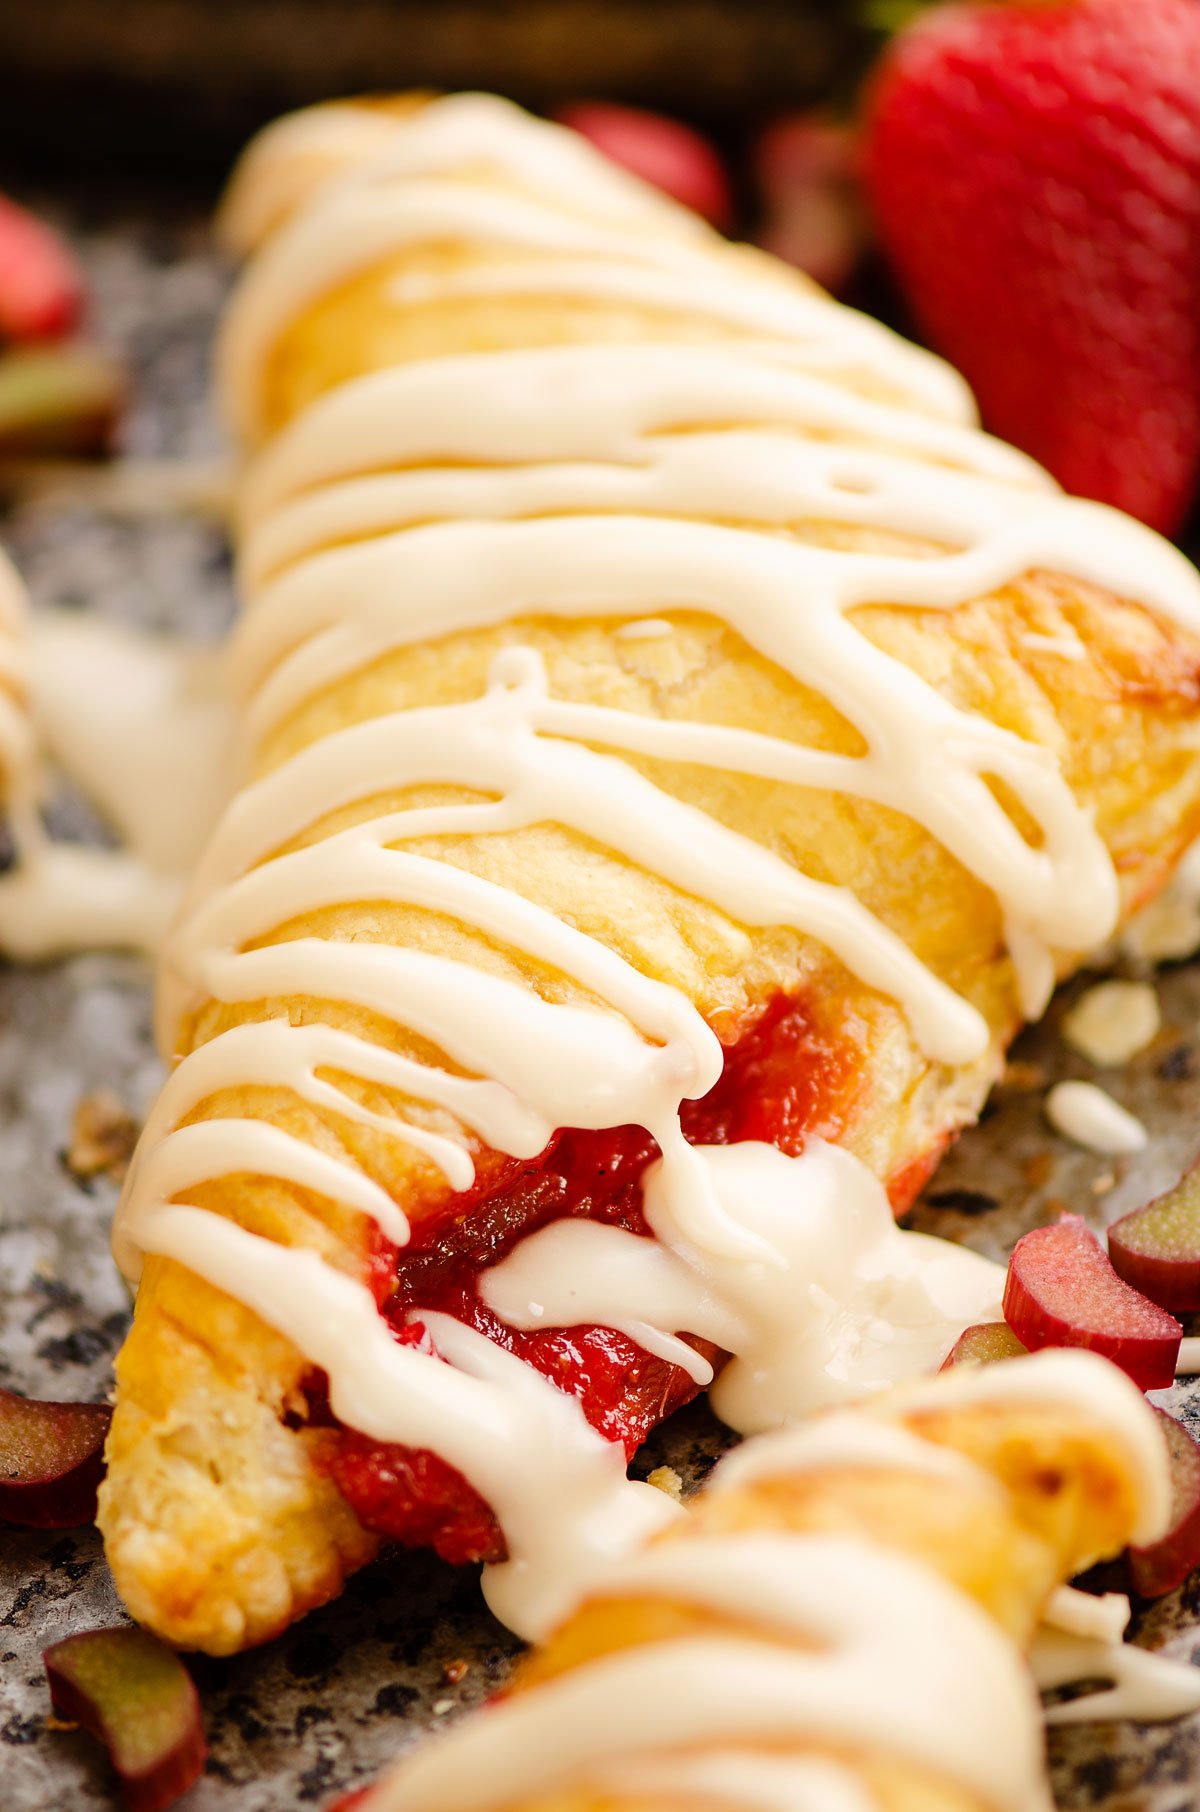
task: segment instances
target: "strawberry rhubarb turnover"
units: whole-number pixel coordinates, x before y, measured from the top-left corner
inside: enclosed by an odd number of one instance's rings
[[[712,1382],[716,1411],[739,1431],[758,1431],[936,1369],[965,1326],[997,1316],[1003,1278],[978,1257],[895,1227],[949,1140],[978,1114],[1010,1038],[1064,975],[1161,886],[1200,825],[1200,582],[1172,548],[1114,512],[1065,498],[1031,461],[981,434],[950,370],[634,181],[573,134],[485,96],[320,107],[273,126],[247,154],[224,209],[227,236],[249,259],[219,349],[225,409],[252,457],[241,487],[241,568],[247,608],[231,649],[246,778],[212,836],[163,954],[157,1024],[173,1072],[146,1124],[119,1213],[116,1250],[139,1295],[119,1374],[100,1517],[116,1582],[134,1614],[177,1643],[226,1653],[276,1634],[391,1540],[484,1564],[487,1600],[519,1632],[539,1637],[616,1558],[681,1513],[663,1493],[627,1480],[627,1459],[655,1422]]]

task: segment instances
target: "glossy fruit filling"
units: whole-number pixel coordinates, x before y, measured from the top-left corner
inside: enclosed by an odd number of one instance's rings
[[[480,1272],[499,1261],[522,1237],[556,1219],[576,1215],[649,1236],[642,1210],[642,1175],[659,1150],[643,1128],[625,1126],[596,1132],[563,1130],[531,1164],[508,1163],[499,1178],[447,1198],[419,1221],[412,1244],[401,1251],[379,1240],[372,1259],[372,1279],[384,1314],[401,1342],[417,1344],[427,1339],[420,1312],[447,1312],[514,1353],[578,1399],[591,1425],[631,1455],[655,1425],[698,1392],[687,1373],[648,1354],[622,1334],[597,1326],[521,1331],[503,1325],[481,1302],[476,1285]],[[805,1002],[780,995],[727,1045],[723,1073],[709,1095],[683,1106],[682,1124],[689,1141],[713,1145],[760,1139],[794,1155],[808,1136],[837,1137],[851,1113],[861,1074],[844,1041],[823,1030]],[[428,1546],[455,1563],[504,1558],[504,1541],[490,1509],[460,1474],[434,1454],[377,1442],[339,1424],[329,1470],[362,1524],[404,1545]]]

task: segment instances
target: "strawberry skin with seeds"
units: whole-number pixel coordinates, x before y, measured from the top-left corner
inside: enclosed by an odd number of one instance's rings
[[[1039,0],[995,5],[984,1],[936,8],[899,36],[883,60],[869,99],[865,163],[869,193],[886,251],[922,330],[973,384],[987,426],[1039,459],[1069,491],[1118,506],[1165,532],[1177,530],[1195,494],[1200,467],[1200,8],[1190,0]]]

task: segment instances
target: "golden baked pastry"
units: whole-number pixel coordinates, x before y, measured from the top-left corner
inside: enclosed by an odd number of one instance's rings
[[[751,1440],[726,1459],[676,1526],[622,1565],[518,1669],[512,1688],[486,1711],[406,1754],[390,1773],[331,1812],[639,1812],[703,1803],[732,1808],[795,1807],[811,1812],[1033,1812],[1053,1805],[1043,1771],[1040,1705],[1021,1659],[1056,1586],[1083,1566],[1162,1526],[1167,1492],[1161,1434],[1130,1381],[1090,1353],[1049,1353],[933,1380],[925,1389]]]
[[[977,432],[961,385],[947,369],[752,250],[733,248],[565,133],[497,100],[469,96],[337,116],[371,153],[337,172],[328,111],[300,117],[251,157],[229,204],[234,233],[266,237],[232,303],[220,358],[229,414],[258,453],[243,483],[241,556],[248,607],[232,649],[250,774],[210,844],[163,960],[158,1028],[175,1067],[129,1174],[116,1248],[140,1293],[123,1354],[100,1517],[116,1582],[133,1613],[179,1643],[223,1653],[266,1638],[328,1595],[388,1537],[487,1562],[490,1602],[524,1632],[540,1632],[587,1573],[662,1511],[661,1499],[625,1482],[625,1458],[652,1424],[719,1370],[719,1413],[746,1431],[929,1367],[1000,1295],[983,1261],[893,1230],[882,1187],[902,1209],[996,1079],[1005,1043],[1065,973],[1159,887],[1200,824],[1200,583],[1178,553],[1113,512],[1064,499],[1029,461]]]

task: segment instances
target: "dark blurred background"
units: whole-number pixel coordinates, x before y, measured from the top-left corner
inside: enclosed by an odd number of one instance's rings
[[[407,86],[495,88],[536,107],[573,95],[600,95],[673,112],[708,128],[731,149],[769,113],[851,93],[877,39],[874,28],[903,8],[892,0],[201,0],[0,0],[0,182],[87,175],[92,182],[134,177],[143,186],[194,187],[216,181],[254,128],[287,108],[334,95]]]

